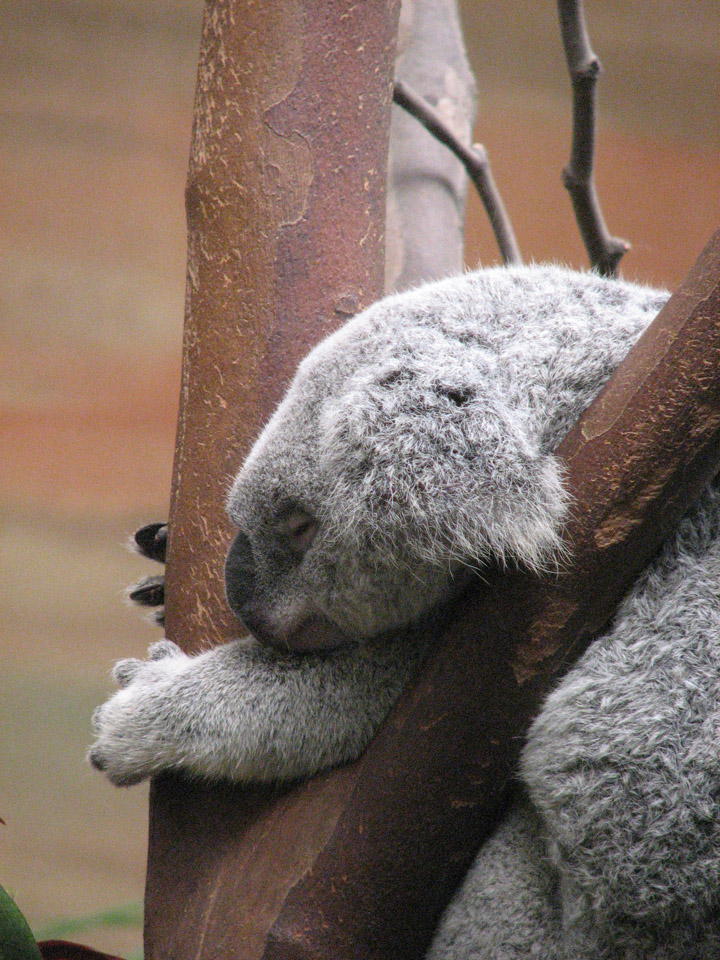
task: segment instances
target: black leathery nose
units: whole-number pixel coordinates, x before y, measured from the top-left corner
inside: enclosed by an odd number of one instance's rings
[[[228,552],[225,563],[225,587],[228,604],[235,615],[243,620],[243,610],[247,608],[253,597],[255,588],[255,563],[249,538],[243,532],[238,532]]]

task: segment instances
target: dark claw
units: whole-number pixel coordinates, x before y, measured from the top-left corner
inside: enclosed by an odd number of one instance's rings
[[[164,604],[165,577],[162,575],[148,577],[142,580],[131,589],[128,595],[131,600],[143,606],[151,606],[156,607]]]
[[[134,535],[134,540],[138,550],[141,554],[149,559],[164,563],[166,559],[167,537],[167,523],[152,523],[137,530]]]
[[[99,771],[104,771],[105,767],[105,763],[101,751],[96,747],[92,747],[88,754],[88,760],[93,767]]]

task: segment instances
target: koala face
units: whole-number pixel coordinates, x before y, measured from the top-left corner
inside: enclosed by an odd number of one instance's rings
[[[584,406],[593,396],[581,386],[592,382],[594,394],[611,362],[598,346],[599,314],[580,301],[605,295],[610,313],[617,317],[617,291],[640,289],[614,283],[612,305],[606,281],[553,268],[523,268],[466,275],[381,301],[323,342],[302,363],[288,393],[237,475],[228,499],[228,513],[239,529],[226,564],[227,596],[232,608],[260,640],[297,650],[335,647],[404,627],[462,586],[488,559],[540,567],[558,551],[560,525],[566,506],[560,471],[547,440],[547,423],[568,420],[575,411],[560,410],[569,397]],[[579,355],[562,366],[555,357],[570,342]],[[619,347],[623,352],[648,318],[638,318]],[[591,371],[578,361],[590,342],[597,361]]]
[[[259,639],[297,650],[335,646],[372,637],[408,625],[465,584],[474,571],[488,562],[519,563],[538,569],[557,559],[566,498],[553,450],[666,299],[665,293],[552,266],[485,270],[432,284],[379,302],[319,345],[303,362],[285,398],[238,473],[228,499],[228,513],[240,529],[226,564],[227,597],[233,609]]]
[[[405,392],[399,381],[384,374],[377,343],[361,329],[349,327],[324,342],[303,362],[286,398],[259,439],[236,478],[228,500],[228,513],[239,529],[226,561],[226,589],[230,606],[259,640],[297,650],[330,648],[365,639],[405,625],[454,589],[462,579],[463,568],[456,562],[436,564],[403,547],[397,522],[390,519],[398,509],[399,477],[385,458],[396,459],[396,453],[377,449],[378,437],[364,435],[373,427],[356,418],[356,396],[370,390],[378,370],[386,392]]]

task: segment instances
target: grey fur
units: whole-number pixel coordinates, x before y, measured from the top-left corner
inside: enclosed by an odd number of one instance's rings
[[[554,449],[668,296],[658,291],[549,266],[470,273],[386,299],[355,318],[311,353],[232,486],[227,509],[241,530],[228,562],[229,598],[271,646],[244,639],[190,659],[168,642],[152,648],[149,661],[121,661],[114,672],[121,689],[95,714],[97,740],[89,756],[116,784],[130,784],[167,768],[179,768],[200,776],[258,779],[299,776],[360,754],[418,664],[433,633],[433,610],[489,558],[541,568],[557,563],[567,502]],[[434,960],[708,958],[720,956],[720,763],[717,758],[720,727],[720,493],[712,486],[628,596],[611,627],[549,697],[528,738],[521,769],[522,793],[496,834],[484,848],[441,924],[429,956]],[[328,649],[299,653],[316,627]]]

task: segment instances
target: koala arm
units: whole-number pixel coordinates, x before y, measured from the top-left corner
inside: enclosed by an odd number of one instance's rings
[[[119,661],[113,672],[120,689],[96,711],[93,720],[96,740],[89,753],[90,762],[118,786],[128,786],[167,770],[182,770],[195,776],[243,781],[261,781],[299,777],[357,757],[367,745],[422,657],[423,646],[404,637],[380,644],[359,645],[324,654],[308,655],[286,654],[262,647],[252,640],[238,640],[192,657],[167,640],[152,645],[147,660],[130,659]]]

